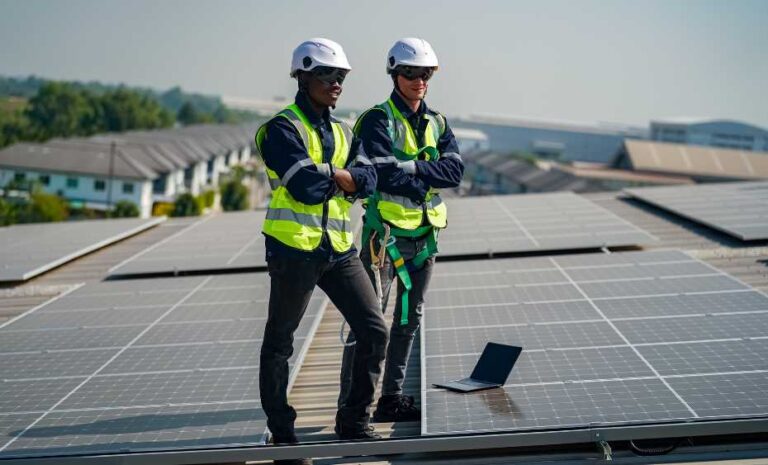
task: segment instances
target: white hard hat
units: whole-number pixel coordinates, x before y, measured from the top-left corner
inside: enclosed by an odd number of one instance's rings
[[[405,38],[396,41],[389,51],[387,57],[387,72],[390,72],[400,65],[405,65],[421,67],[429,67],[438,68],[438,60],[436,55],[430,44],[426,40],[418,38]]]
[[[301,43],[294,51],[292,56],[291,73],[291,77],[295,77],[297,71],[310,71],[316,67],[323,66],[351,70],[351,67],[341,45],[331,40],[323,38],[314,38]]]

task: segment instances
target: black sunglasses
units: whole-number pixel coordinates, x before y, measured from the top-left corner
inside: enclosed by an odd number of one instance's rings
[[[313,76],[322,82],[329,85],[336,83],[342,85],[348,72],[348,70],[338,68],[323,66],[319,66],[310,71]]]
[[[434,68],[430,67],[419,67],[404,65],[396,67],[395,71],[398,75],[402,76],[408,80],[414,80],[420,77],[425,83],[433,76],[434,72]]]

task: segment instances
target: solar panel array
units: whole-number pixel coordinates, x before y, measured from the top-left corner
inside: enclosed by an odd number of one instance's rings
[[[444,257],[468,255],[491,255],[501,253],[563,250],[644,244],[655,242],[655,238],[605,209],[580,196],[570,193],[539,194],[477,197],[470,197],[447,200],[449,219],[448,229],[441,233],[439,244],[440,256]]]
[[[248,211],[211,215],[201,219],[166,240],[153,245],[110,270],[112,275],[136,275],[158,273],[168,273],[262,267],[266,267],[264,241],[261,231],[266,211]]]
[[[113,276],[137,276],[153,274],[183,274],[189,272],[199,272],[224,270],[235,271],[244,269],[254,271],[266,270],[264,237],[261,232],[267,210],[256,211],[233,212],[211,215],[199,220],[165,240],[151,246],[112,268],[109,274]],[[357,203],[352,210],[352,227],[356,232],[359,227],[362,210]]]
[[[672,422],[758,417],[768,419],[768,296],[679,251],[654,251],[441,263],[436,268],[428,295],[422,334],[423,434],[535,430]],[[432,388],[432,383],[468,377],[487,341],[523,346],[523,352],[504,388],[466,395]]]
[[[230,445],[262,443],[266,426],[259,400],[258,378],[260,345],[266,319],[269,278],[265,273],[104,282],[85,285],[0,327],[0,458],[173,449],[191,449]],[[316,292],[296,333],[296,351],[291,361],[292,378],[319,321],[325,304],[325,295]]]
[[[15,225],[6,227],[0,227],[0,282],[10,282],[25,281],[78,257],[157,225],[166,218],[141,219],[131,218],[127,219],[91,220],[71,222]]]
[[[768,182],[734,182],[686,186],[624,189],[629,195],[660,208],[670,211],[680,216],[718,230],[742,240],[753,240],[768,239]]]

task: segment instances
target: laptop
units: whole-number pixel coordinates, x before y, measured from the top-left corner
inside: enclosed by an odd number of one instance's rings
[[[504,385],[511,371],[522,351],[520,347],[488,342],[470,377],[455,381],[433,384],[433,386],[463,393],[471,392],[499,387]]]

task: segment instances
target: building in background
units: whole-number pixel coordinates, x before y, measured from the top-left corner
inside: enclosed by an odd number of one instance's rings
[[[746,123],[728,120],[692,118],[670,118],[651,121],[650,129],[650,140],[665,142],[716,147],[721,148],[752,151],[768,152],[768,130]]]
[[[116,134],[103,134],[88,138],[53,139],[45,143],[20,143],[0,150],[0,188],[11,182],[35,182],[46,192],[58,195],[74,206],[106,211],[120,200],[130,201],[138,207],[141,217],[150,217],[157,202],[172,202],[178,194],[187,192],[197,195],[218,185],[219,176],[235,165],[248,162],[251,158],[255,124],[238,125],[204,125],[152,131],[133,131]]]
[[[768,179],[768,153],[710,147],[706,147],[676,143],[634,140],[627,140],[622,145],[609,167],[636,172],[688,177],[697,182],[709,182]]]
[[[648,137],[648,132],[645,128],[606,124],[592,124],[592,125],[485,116],[474,116],[469,118],[452,118],[450,122],[454,131],[463,130],[481,131],[487,138],[487,149],[504,154],[514,152],[531,154],[543,159],[566,161],[583,161],[599,163],[610,163],[621,145],[626,138],[638,138],[643,139]]]

